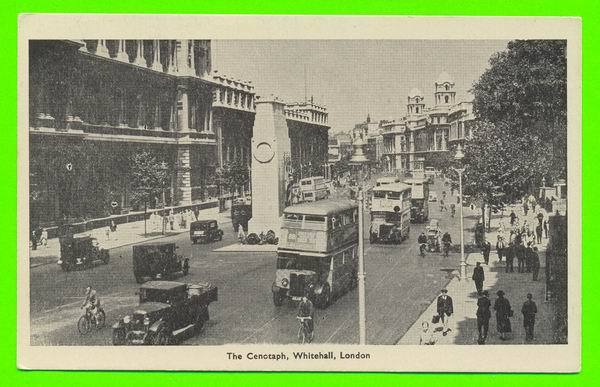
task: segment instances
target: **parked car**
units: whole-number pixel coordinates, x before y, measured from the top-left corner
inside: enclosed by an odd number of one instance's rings
[[[141,286],[138,293],[139,297],[139,304],[132,314],[120,318],[113,326],[112,339],[113,345],[165,345],[174,344],[191,335],[201,333],[209,317],[208,305],[212,302],[217,301],[218,295],[217,287],[207,283],[191,284],[169,281],[151,281]]]
[[[135,278],[138,283],[142,283],[147,279],[164,279],[180,271],[183,275],[187,275],[189,268],[189,258],[184,258],[180,255],[176,254],[177,247],[175,243],[154,243],[150,244],[138,245],[133,246],[133,269]]]
[[[204,243],[215,241],[221,241],[223,236],[223,231],[219,229],[218,224],[216,220],[210,219],[212,220],[203,220],[195,221],[190,224],[190,237],[191,241],[195,244],[199,242]]]
[[[439,225],[439,221],[436,219],[431,219],[429,226],[426,227],[426,234],[428,242],[427,250],[431,252],[441,252],[441,238],[442,234]]]
[[[436,192],[430,192],[429,195],[428,201],[431,202],[437,202],[438,199],[437,194]]]
[[[85,269],[101,263],[109,264],[109,251],[100,247],[97,239],[90,236],[79,236],[67,235],[59,238],[60,250],[60,257],[57,263],[64,271],[68,271],[76,269]]]

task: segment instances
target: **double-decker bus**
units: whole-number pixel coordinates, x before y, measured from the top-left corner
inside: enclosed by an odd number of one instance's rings
[[[310,203],[305,203],[285,208],[277,253],[276,277],[272,287],[273,301],[276,306],[280,306],[285,299],[298,300],[305,294],[320,308],[326,308],[335,297],[342,295],[357,284],[358,259],[357,255],[358,237],[358,205],[353,201],[328,199]]]
[[[411,195],[412,187],[402,183],[392,183],[373,188],[372,192],[371,207],[371,224],[369,230],[369,236],[370,243],[381,242],[388,242],[399,243],[408,238],[410,229]]]
[[[429,209],[428,205],[429,199],[429,187],[427,179],[423,178],[416,178],[415,177],[404,180],[404,183],[411,186],[412,190],[411,197],[411,222],[422,223],[427,221],[429,217]]]
[[[324,177],[320,176],[313,176],[315,177],[304,178],[299,181],[300,191],[302,197],[302,201],[307,202],[312,202],[324,199],[329,195],[329,191],[326,184]]]

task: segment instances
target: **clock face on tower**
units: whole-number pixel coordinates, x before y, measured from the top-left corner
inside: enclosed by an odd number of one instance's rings
[[[264,142],[259,142],[255,147],[254,152],[254,157],[258,162],[263,163],[267,163],[272,160],[274,156],[274,152],[270,143]]]

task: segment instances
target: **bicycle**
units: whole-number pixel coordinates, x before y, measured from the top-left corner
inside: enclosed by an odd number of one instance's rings
[[[311,331],[309,325],[308,320],[312,320],[312,317],[305,317],[297,316],[297,318],[300,322],[300,326],[298,332],[298,341],[300,344],[311,343],[314,337],[314,331]]]
[[[92,329],[92,323],[96,328],[98,330],[102,329],[105,325],[105,318],[106,318],[104,310],[100,307],[97,306],[98,310],[95,316],[91,311],[91,306],[85,306],[85,312],[79,319],[77,324],[78,330],[81,335],[87,335]]]

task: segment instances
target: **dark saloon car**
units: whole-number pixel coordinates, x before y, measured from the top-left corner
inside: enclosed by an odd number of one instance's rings
[[[164,345],[175,344],[186,338],[201,332],[209,318],[208,306],[212,302],[217,301],[218,295],[218,288],[207,283],[191,284],[169,281],[150,281],[141,286],[139,290],[139,304],[132,314],[120,318],[113,326],[112,340],[114,345]]]
[[[135,278],[138,283],[142,283],[147,279],[165,279],[180,271],[183,275],[187,275],[189,268],[189,258],[184,258],[180,255],[176,254],[177,247],[175,243],[153,243],[151,244],[137,245],[133,246],[133,269]]]
[[[76,269],[85,269],[101,263],[109,264],[109,250],[100,248],[97,239],[90,236],[76,236],[68,235],[59,238],[60,248],[60,258],[57,263],[64,271],[68,271]]]
[[[204,243],[222,240],[223,235],[223,231],[219,229],[218,224],[216,220],[198,220],[200,221],[195,221],[190,224],[190,240],[195,244],[199,242]]]

